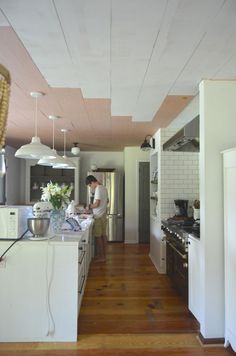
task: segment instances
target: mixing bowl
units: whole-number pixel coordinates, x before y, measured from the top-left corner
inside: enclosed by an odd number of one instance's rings
[[[29,231],[35,236],[37,237],[40,236],[44,236],[47,232],[49,227],[50,219],[48,218],[28,218],[27,221]]]

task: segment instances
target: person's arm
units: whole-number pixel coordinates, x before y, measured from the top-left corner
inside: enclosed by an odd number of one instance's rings
[[[97,208],[100,204],[100,199],[96,199],[94,203],[92,204],[90,204],[88,205],[89,209]]]

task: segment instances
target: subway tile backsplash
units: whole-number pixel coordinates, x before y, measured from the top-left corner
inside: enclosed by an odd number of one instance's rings
[[[161,185],[159,200],[160,213],[163,220],[174,215],[174,199],[185,199],[189,200],[189,215],[192,215],[192,211],[191,207],[194,200],[199,198],[199,154],[195,152],[163,152],[162,150],[160,159],[159,174]],[[161,139],[163,143],[172,135],[175,133],[175,130],[171,131],[169,129],[167,134],[162,134]]]

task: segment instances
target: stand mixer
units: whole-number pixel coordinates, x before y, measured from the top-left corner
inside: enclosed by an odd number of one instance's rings
[[[49,202],[40,201],[40,202],[35,203],[33,207],[33,214],[35,217],[36,218],[45,218],[43,217],[49,218],[50,216],[50,212],[53,208],[52,204]]]
[[[27,219],[27,223],[29,231],[34,235],[28,239],[32,240],[45,240],[51,238],[49,237],[44,237],[47,232],[49,227],[50,221],[50,219],[49,214],[52,209],[52,204],[49,202],[38,202],[34,204],[33,209],[33,213],[34,217],[33,218],[29,218]]]

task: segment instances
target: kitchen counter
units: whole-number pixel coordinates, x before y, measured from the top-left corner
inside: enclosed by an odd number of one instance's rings
[[[18,242],[6,253],[4,261],[0,265],[0,278],[2,286],[0,296],[0,311],[1,315],[0,326],[0,342],[26,342],[45,341],[49,342],[66,341],[77,341],[77,320],[92,253],[91,235],[92,225],[92,219],[84,231],[76,232],[67,232],[49,239],[40,241],[31,241],[27,239]],[[11,245],[12,241],[0,241],[0,255]]]

